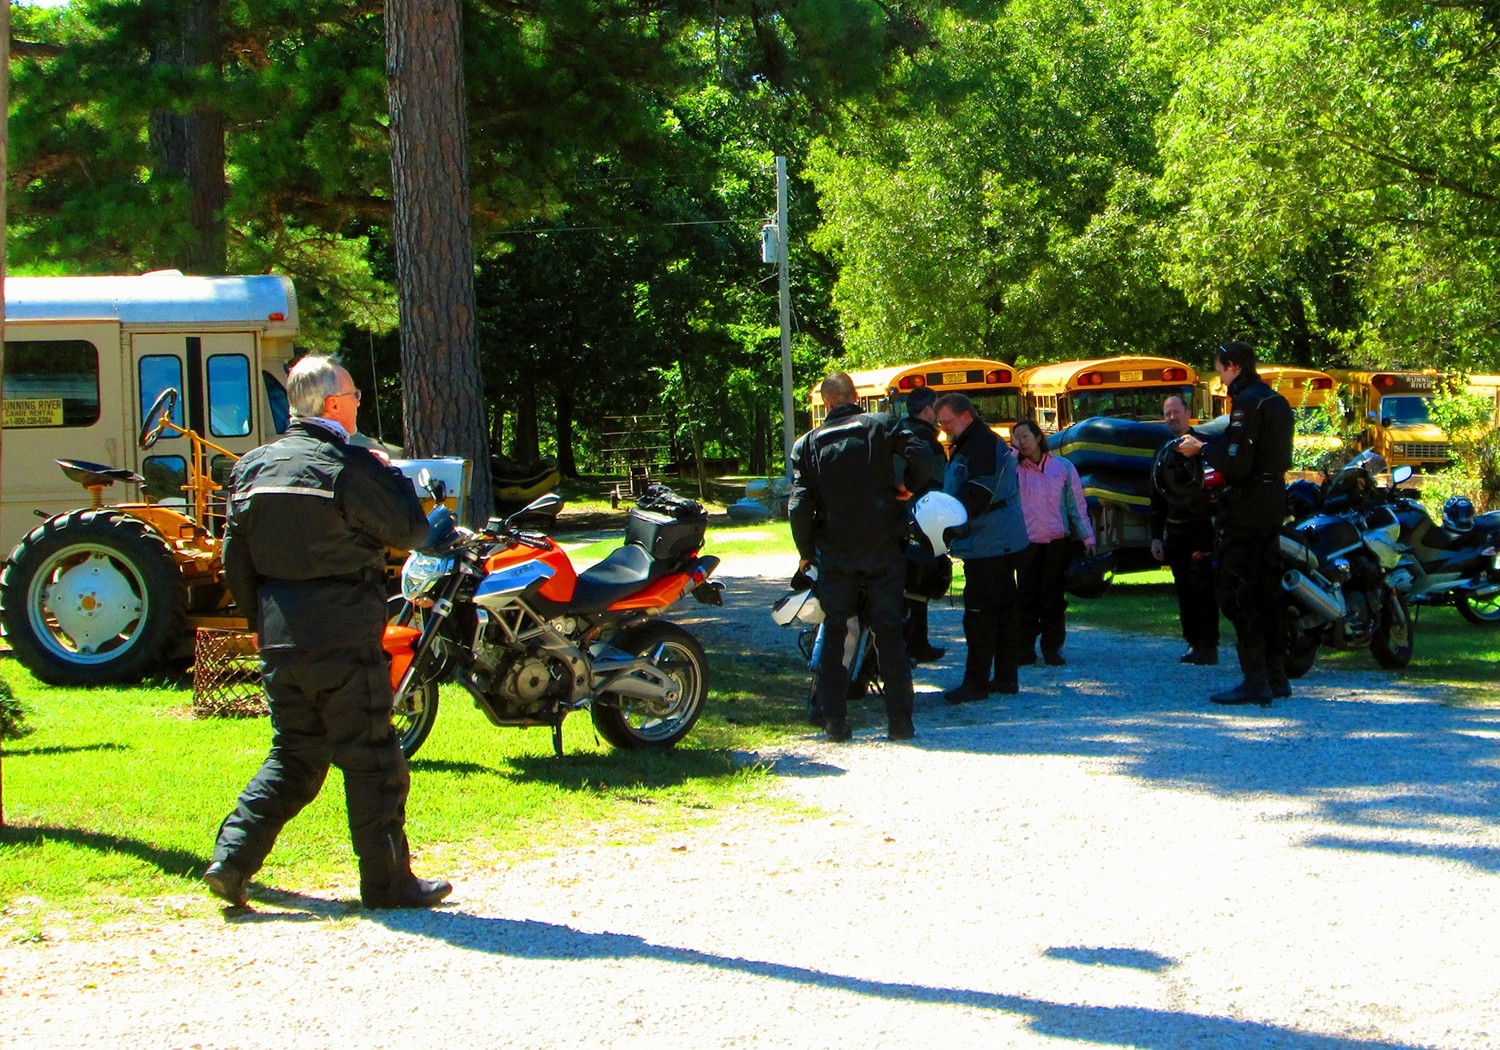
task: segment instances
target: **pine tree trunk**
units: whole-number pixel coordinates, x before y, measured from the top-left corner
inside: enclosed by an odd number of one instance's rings
[[[410,456],[460,455],[473,463],[469,520],[483,523],[493,506],[482,380],[479,366],[461,41],[461,3],[457,0],[385,0],[395,246],[405,418],[405,444]]]
[[[189,192],[189,224],[195,235],[182,258],[175,263],[189,273],[216,275],[227,271],[227,242],[224,213],[227,200],[225,125],[222,113],[214,107],[199,104],[185,114],[167,111],[155,111],[150,119],[149,142],[157,157],[158,173],[183,180]],[[154,61],[178,66],[185,74],[207,68],[214,83],[221,77],[222,0],[191,0],[185,11],[180,36],[154,42],[152,49]]]

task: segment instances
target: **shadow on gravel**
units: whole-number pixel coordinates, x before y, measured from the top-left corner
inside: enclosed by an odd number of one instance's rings
[[[1294,696],[1269,708],[1215,708],[1207,695],[1239,679],[1232,646],[1226,639],[1217,668],[1178,664],[1182,645],[1173,639],[1070,625],[1064,667],[1022,667],[1020,694],[952,708],[942,702],[940,692],[962,678],[961,609],[951,600],[932,605],[932,644],[948,648],[943,662],[915,669],[917,748],[995,755],[1060,755],[1093,757],[1116,764],[1121,772],[1165,785],[1187,785],[1228,795],[1272,792],[1314,806],[1314,816],[1351,826],[1350,836],[1309,838],[1308,846],[1447,859],[1500,874],[1500,849],[1429,841],[1433,833],[1461,832],[1500,822],[1500,777],[1494,765],[1500,733],[1500,709],[1458,706],[1459,694],[1444,686],[1381,670],[1368,659],[1317,663],[1306,677],[1293,683]],[[769,605],[787,589],[778,578],[727,578],[726,609],[683,617],[712,650],[745,653],[772,651],[796,656],[796,632],[769,624]],[[883,709],[878,696],[850,706],[858,741],[883,728]]]
[[[437,938],[458,948],[521,959],[563,960],[636,959],[703,967],[888,1000],[967,1007],[1028,1017],[1035,1032],[1097,1044],[1173,1050],[1186,1046],[1248,1046],[1314,1050],[1417,1050],[1412,1044],[1312,1034],[1270,1024],[1140,1007],[1078,1005],[962,988],[946,988],[859,978],[779,963],[722,955],[655,943],[631,934],[586,932],[548,922],[478,917],[446,909],[427,913],[371,912],[370,920],[407,935]]]

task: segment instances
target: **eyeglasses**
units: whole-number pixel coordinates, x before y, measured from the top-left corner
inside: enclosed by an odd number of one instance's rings
[[[357,404],[362,402],[362,391],[357,388],[352,390],[328,395],[333,398],[353,396]]]

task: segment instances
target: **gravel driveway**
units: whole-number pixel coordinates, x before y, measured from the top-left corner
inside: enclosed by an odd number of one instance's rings
[[[0,1045],[27,1047],[725,1047],[1036,1047],[1500,1047],[1500,844],[1496,760],[1500,711],[1454,707],[1444,689],[1404,682],[1361,659],[1351,671],[1317,666],[1290,699],[1267,711],[1212,709],[1203,696],[1232,677],[1232,667],[1181,667],[1177,643],[1085,628],[1070,633],[1067,667],[1022,669],[1022,695],[949,710],[936,691],[956,677],[958,610],[934,610],[934,639],[951,646],[948,666],[919,673],[916,742],[890,745],[874,724],[840,747],[809,737],[760,757],[779,774],[778,789],[814,816],[729,812],[713,827],[669,833],[647,846],[596,845],[458,875],[452,905],[431,913],[355,913],[324,897],[304,896],[232,921],[166,918],[144,931],[0,948]],[[793,644],[764,614],[778,579],[735,578],[723,619],[695,625],[714,649]],[[738,572],[785,570],[746,561]]]

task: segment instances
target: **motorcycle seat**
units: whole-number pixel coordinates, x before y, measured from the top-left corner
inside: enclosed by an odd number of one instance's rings
[[[636,543],[626,543],[578,576],[571,605],[577,612],[600,612],[633,593],[650,581],[666,574],[671,567],[669,562],[655,560],[644,547]]]

